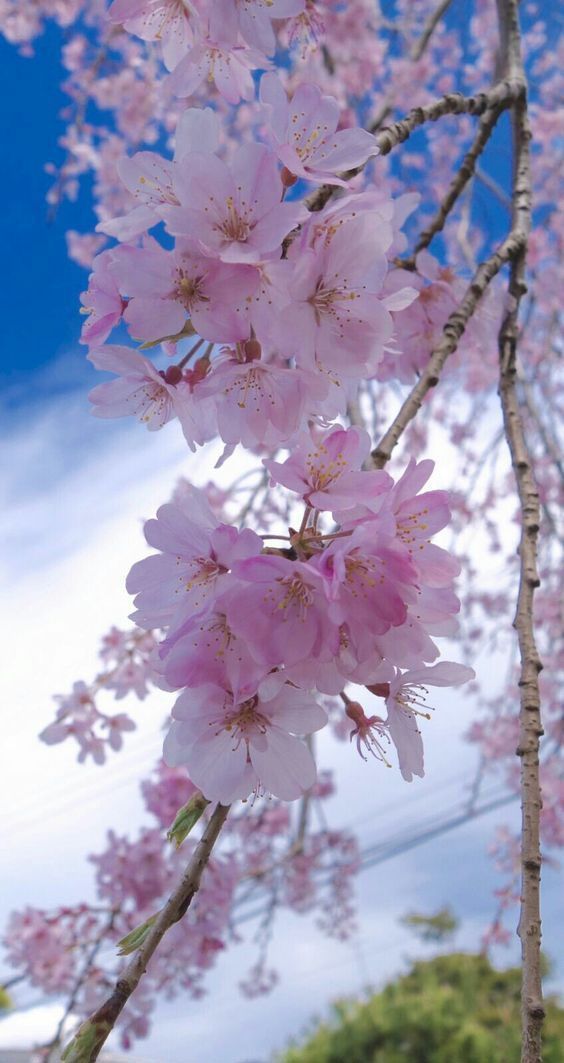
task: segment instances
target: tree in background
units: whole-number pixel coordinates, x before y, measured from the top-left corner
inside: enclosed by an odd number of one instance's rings
[[[496,970],[485,955],[453,953],[414,963],[409,971],[366,1001],[344,1000],[334,1004],[330,1020],[315,1026],[308,1038],[276,1057],[280,1063],[379,1063],[454,1063],[516,1063],[520,1058],[519,1016],[520,1002],[520,972],[518,968]],[[547,1013],[543,1052],[544,1063],[561,1063],[564,1038],[564,1009],[550,996],[545,1002]]]
[[[561,227],[557,157],[562,145],[561,66],[553,22],[531,2],[519,13],[517,0],[479,0],[462,11],[448,0],[351,0],[112,0],[1,0],[0,19],[6,37],[28,54],[47,18],[61,25],[69,107],[50,203],[76,198],[85,177],[94,194],[93,231],[68,233],[69,254],[92,271],[82,299],[88,358],[106,376],[90,395],[96,416],[132,416],[152,432],[176,420],[191,450],[209,443],[210,466],[244,454],[231,481],[195,487],[188,476],[145,528],[152,555],[134,564],[126,584],[135,598],[134,629],[110,631],[101,644],[101,673],[57,699],[56,719],[41,734],[45,742],[76,741],[80,758],[102,763],[136,725],[109,700],[158,688],[176,693],[163,756],[141,788],[152,822],[134,839],[109,832],[107,849],[95,856],[97,901],[49,911],[28,907],[12,914],[6,935],[9,962],[35,986],[66,999],[65,1015],[42,1056],[54,1059],[69,1014],[84,1020],[63,1057],[70,1063],[95,1060],[117,1022],[124,1047],[146,1034],[157,995],[200,994],[205,973],[232,939],[237,906],[257,895],[263,904],[257,963],[241,985],[251,996],[272,988],[278,976],[267,965],[267,947],[278,908],[318,912],[327,932],[345,938],[354,920],[351,883],[363,860],[354,834],[328,826],[322,803],[339,785],[328,765],[316,765],[314,734],[327,725],[376,771],[395,760],[406,783],[424,774],[422,727],[430,716],[429,687],[468,687],[482,706],[470,736],[481,751],[467,814],[477,811],[484,780],[495,771],[522,801],[522,837],[499,834],[495,855],[506,876],[488,941],[504,940],[503,914],[521,896],[522,1059],[540,1060],[543,1005],[540,960],[540,832],[548,847],[562,845],[560,562],[558,507],[564,477],[555,424],[561,401]],[[463,664],[439,659],[444,636],[456,637]],[[496,172],[495,145],[511,152],[512,174]],[[457,470],[452,483],[440,462],[446,451]],[[540,716],[541,651],[545,662],[543,723]]]

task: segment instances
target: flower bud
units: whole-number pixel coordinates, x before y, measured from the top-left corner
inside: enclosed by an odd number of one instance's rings
[[[119,957],[129,955],[136,951],[144,942],[159,913],[157,912],[117,942],[118,952]]]
[[[257,339],[253,338],[246,341],[244,345],[245,356],[247,362],[261,359],[262,350],[261,345]]]
[[[283,166],[282,170],[280,175],[282,183],[285,188],[289,188],[293,186],[298,180],[297,176],[290,171],[286,166]]]
[[[390,684],[386,682],[384,683],[376,683],[371,685],[367,685],[367,689],[373,694],[380,697],[387,698],[390,693]]]
[[[175,844],[176,848],[180,846],[202,815],[205,809],[210,802],[204,798],[200,791],[197,791],[190,799],[177,813],[173,823],[167,833],[167,838],[170,842]]]
[[[175,364],[168,367],[165,372],[165,380],[168,385],[176,386],[182,380],[183,376],[181,368]]]

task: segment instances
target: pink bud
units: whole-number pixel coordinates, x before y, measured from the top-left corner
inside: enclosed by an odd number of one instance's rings
[[[175,386],[181,381],[183,376],[182,371],[178,365],[171,365],[166,370],[164,375],[165,381],[170,385]]]

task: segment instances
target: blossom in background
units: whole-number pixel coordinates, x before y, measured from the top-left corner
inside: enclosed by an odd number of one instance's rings
[[[150,41],[157,40],[161,43],[164,61],[169,70],[173,70],[185,53],[193,39],[194,20],[198,18],[196,8],[187,0],[114,0],[108,11],[108,17],[112,22],[124,25],[127,30],[144,40]]]
[[[259,50],[247,46],[226,44],[208,37],[201,37],[181,60],[175,69],[169,80],[170,86],[175,95],[182,98],[188,97],[195,93],[203,83],[214,83],[219,93],[228,104],[236,104],[243,100],[253,100],[255,89],[252,73],[258,69],[264,69],[269,63]]]
[[[225,42],[237,43],[239,33],[246,43],[269,55],[275,51],[276,40],[271,20],[279,20],[300,14],[305,8],[306,0],[234,0],[215,0],[210,6],[209,17],[210,33],[213,38]]]

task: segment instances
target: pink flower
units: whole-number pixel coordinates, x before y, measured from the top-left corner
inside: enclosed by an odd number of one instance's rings
[[[185,491],[177,502],[164,505],[157,512],[157,518],[145,523],[145,536],[149,544],[161,552],[134,564],[127,578],[126,585],[129,592],[136,595],[135,604],[137,612],[132,615],[141,627],[151,628],[168,626],[173,632],[186,620],[211,605],[215,597],[223,587],[225,576],[235,562],[260,553],[262,542],[251,530],[238,531],[233,527],[219,523],[210,508],[202,491],[192,487],[191,492]]]
[[[247,338],[250,332],[249,317],[249,302],[260,281],[258,270],[251,266],[225,264],[205,257],[181,240],[172,252],[167,251],[151,240],[143,248],[124,246],[114,268],[121,292],[131,296],[124,317],[134,338],[146,341],[153,341],[180,333],[189,317],[196,333],[212,342],[233,342]]]
[[[475,674],[471,668],[454,662],[443,661],[429,668],[424,667],[412,669],[402,674],[399,670],[389,684],[389,692],[386,697],[386,703],[388,714],[385,723],[397,751],[401,774],[406,781],[412,781],[413,775],[424,777],[423,743],[417,722],[418,715],[429,719],[429,714],[426,710],[425,697],[427,685],[446,687],[460,685],[474,678]]]
[[[273,54],[277,45],[272,25],[272,20],[284,19],[301,13],[305,6],[305,0],[234,0],[215,0],[210,6],[210,34],[213,39],[224,42],[236,43],[239,33],[248,44],[255,47],[266,55]]]
[[[229,624],[224,606],[225,594],[217,598],[213,611],[188,619],[171,637],[166,639],[161,648],[161,655],[165,657],[162,668],[167,685],[173,690],[187,686],[192,687],[211,682],[217,685],[228,685],[232,690],[255,677],[257,685],[265,670],[257,664],[250,654],[246,642],[235,634]],[[232,588],[231,598],[236,598],[238,587]]]
[[[227,613],[231,629],[247,642],[248,648],[257,661],[265,666],[292,665],[307,658],[329,660],[337,649],[338,633],[328,616],[327,602],[319,573],[308,564],[288,560],[282,557],[270,555],[248,559],[235,566],[234,575],[246,583],[227,605]]]
[[[374,648],[374,637],[403,624],[407,616],[407,603],[414,598],[417,573],[407,553],[389,534],[389,528],[379,527],[377,522],[368,521],[365,526],[357,527],[350,536],[333,540],[319,559],[319,568],[323,576],[330,601],[329,616],[338,625],[347,624],[356,658],[361,661],[370,656]]]
[[[131,157],[123,156],[117,163],[117,172],[122,182],[138,204],[125,215],[100,222],[95,229],[123,241],[131,240],[159,222],[163,205],[179,204],[173,189],[173,174],[185,155],[193,151],[212,154],[217,150],[219,143],[219,123],[216,113],[210,108],[188,108],[180,117],[176,126],[174,159],[170,161],[153,152],[147,151],[138,152]]]
[[[383,501],[381,513],[388,510],[394,513],[398,538],[405,546],[420,575],[421,581],[429,588],[450,588],[453,580],[460,572],[460,564],[449,552],[429,541],[431,537],[444,528],[450,520],[449,494],[445,491],[438,490],[419,493],[434,469],[434,462],[425,460],[418,463],[412,458],[403,474]],[[438,592],[435,596],[437,601],[441,598]]]
[[[365,163],[369,157],[378,154],[379,150],[374,136],[363,129],[355,128],[336,131],[339,119],[339,108],[336,98],[323,95],[317,85],[304,82],[298,86],[290,102],[277,74],[267,73],[261,79],[260,98],[268,118],[268,131],[271,142],[280,160],[293,175],[321,183],[327,183],[346,187],[346,182],[335,175],[340,171],[344,171]]]
[[[252,71],[266,67],[269,63],[261,52],[242,45],[225,45],[206,37],[196,43],[179,63],[169,80],[170,86],[175,95],[183,98],[193,95],[199,88],[203,82],[215,84],[218,91],[228,104],[237,104],[242,100],[252,100],[255,92]]]
[[[375,715],[367,717],[361,705],[355,701],[348,701],[345,711],[347,716],[354,722],[355,726],[350,732],[350,742],[356,737],[356,744],[357,750],[362,759],[367,760],[363,749],[389,766],[382,747],[381,738],[386,738],[386,734],[383,728],[384,722],[381,718]]]
[[[104,251],[94,259],[93,270],[89,278],[89,285],[87,291],[81,294],[82,312],[87,316],[82,328],[81,342],[88,344],[102,344],[111,331],[120,321],[127,304],[121,296],[112,271],[114,251]]]
[[[302,434],[295,444],[291,455],[283,464],[265,459],[263,463],[270,473],[274,483],[279,483],[300,494],[306,504],[317,509],[341,510],[357,505],[361,499],[366,505],[368,496],[379,496],[393,484],[387,473],[379,471],[360,471],[363,463],[370,452],[371,443],[369,435],[365,430],[354,427],[347,429],[337,426],[324,433]]]
[[[347,526],[359,519],[361,524],[371,517],[371,511],[377,510],[376,519],[381,520],[388,516],[393,517],[396,527],[395,535],[405,547],[413,563],[417,568],[422,583],[429,587],[448,587],[460,571],[460,566],[456,559],[445,550],[430,542],[431,537],[444,528],[450,521],[449,493],[439,490],[419,493],[433,472],[434,462],[429,459],[418,462],[411,458],[404,472],[397,482],[371,506],[365,503],[347,517]]]
[[[105,240],[103,235],[97,235],[93,233],[80,233],[75,230],[67,230],[66,235],[67,250],[70,259],[86,269],[91,269],[93,266],[93,260],[104,244]]]
[[[213,362],[211,371],[198,389],[198,394],[214,402],[219,434],[226,443],[232,445],[239,443],[251,449],[259,445],[276,446],[289,440],[301,427],[320,393],[325,394],[325,383],[311,372],[268,364],[261,360],[240,361],[236,351],[229,350]]]
[[[275,336],[281,352],[296,359],[298,365],[308,368],[318,363],[345,376],[358,377],[372,373],[392,332],[392,318],[380,294],[387,270],[386,250],[391,240],[391,230],[380,222],[375,215],[350,219],[339,226],[330,241],[315,247],[301,250],[292,261],[293,268],[289,285],[290,303],[279,315]]]
[[[196,793],[197,789],[187,777],[185,770],[169,768],[163,761],[159,760],[151,776],[143,780],[141,784],[141,790],[146,808],[156,817],[161,827],[166,829],[171,825],[179,809]]]
[[[187,0],[114,0],[108,11],[108,17],[113,23],[123,24],[128,31],[147,41],[156,40],[161,41],[164,61],[169,70],[173,70],[180,60],[185,54],[193,39],[193,21],[197,16],[195,9]]]
[[[197,242],[204,253],[227,262],[255,262],[278,254],[284,237],[306,216],[305,208],[300,203],[281,203],[282,187],[276,156],[263,145],[249,144],[238,149],[230,166],[212,154],[191,153],[184,158],[174,177],[174,191],[180,205],[163,207],[162,213],[170,233],[187,237]]]
[[[183,382],[179,385],[170,385],[149,360],[126,347],[114,345],[107,345],[89,353],[88,358],[97,368],[118,374],[118,379],[96,386],[88,395],[94,407],[93,412],[97,417],[110,418],[133,415],[151,431],[157,430],[181,412],[183,390],[189,398],[189,387]]]
[[[191,778],[208,799],[226,804],[250,795],[268,792],[283,800],[293,800],[301,796],[314,785],[316,778],[315,762],[307,746],[295,736],[309,734],[325,726],[326,715],[319,705],[306,693],[284,683],[283,678],[278,682],[269,681],[264,691],[244,687],[234,692],[212,684],[190,689],[180,695],[173,709],[174,721],[165,740],[164,759],[171,766],[186,764]]]

